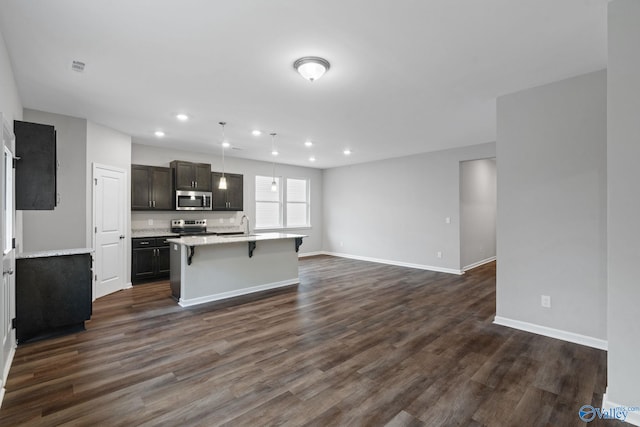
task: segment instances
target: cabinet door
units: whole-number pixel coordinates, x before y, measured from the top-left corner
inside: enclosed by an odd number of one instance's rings
[[[210,176],[211,172],[211,164],[194,164],[194,168],[196,187],[197,191],[211,191],[212,189]]]
[[[150,197],[151,190],[150,187],[150,174],[151,170],[150,167],[141,165],[131,165],[131,182],[132,186],[131,191],[132,196],[131,205],[132,210],[145,210],[151,208]]]
[[[176,161],[171,163],[173,170],[175,182],[175,186],[177,190],[191,190],[195,189],[195,176],[193,163]]]
[[[170,270],[170,247],[166,246],[167,247],[161,247],[157,248],[156,256],[157,258],[157,275],[160,279],[160,277],[165,277],[169,276]]]
[[[153,167],[151,173],[151,182],[152,204],[154,209],[161,210],[172,210],[174,206],[173,193],[172,189],[171,168]]]
[[[212,199],[212,210],[217,211],[225,211],[227,206],[227,190],[221,190],[218,188],[220,179],[222,177],[222,173],[218,172],[211,172]]]
[[[135,282],[141,280],[152,278],[156,275],[156,248],[146,248],[142,249],[132,249],[132,281]]]
[[[227,199],[227,206],[228,210],[237,211],[243,211],[243,175],[239,174],[228,174],[227,177],[228,186]]]
[[[56,142],[55,127],[47,125],[18,121],[14,121],[14,131],[16,140],[15,147],[16,158],[18,158],[15,175],[15,201],[17,210],[53,210],[56,205]]]

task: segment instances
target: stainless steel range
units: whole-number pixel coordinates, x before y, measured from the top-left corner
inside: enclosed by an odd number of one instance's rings
[[[207,231],[207,219],[190,220],[180,219],[175,219],[171,221],[171,232],[180,234],[181,236],[196,235],[214,235],[218,233]]]

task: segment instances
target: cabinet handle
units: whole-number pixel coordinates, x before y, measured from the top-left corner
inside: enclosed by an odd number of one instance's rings
[[[152,202],[153,201],[149,200],[149,207],[152,207]]]
[[[154,199],[153,204],[154,209],[156,206],[156,202]]]
[[[146,241],[143,241],[138,243],[141,245],[149,245],[150,242]]]
[[[197,189],[198,185],[197,181],[195,181],[195,182],[195,186]]]

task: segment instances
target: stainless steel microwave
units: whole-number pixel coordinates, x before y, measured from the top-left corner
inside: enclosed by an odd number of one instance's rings
[[[176,198],[175,207],[176,205],[176,210],[212,210],[212,192],[194,191],[179,191],[181,190],[175,192]]]

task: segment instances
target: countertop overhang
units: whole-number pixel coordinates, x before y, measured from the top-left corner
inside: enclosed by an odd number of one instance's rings
[[[285,233],[257,233],[259,234],[239,235],[233,235],[221,236],[217,235],[201,236],[189,236],[167,239],[168,242],[175,243],[191,247],[199,246],[223,244],[264,241],[267,240],[290,239],[301,239],[308,236],[304,235]]]

